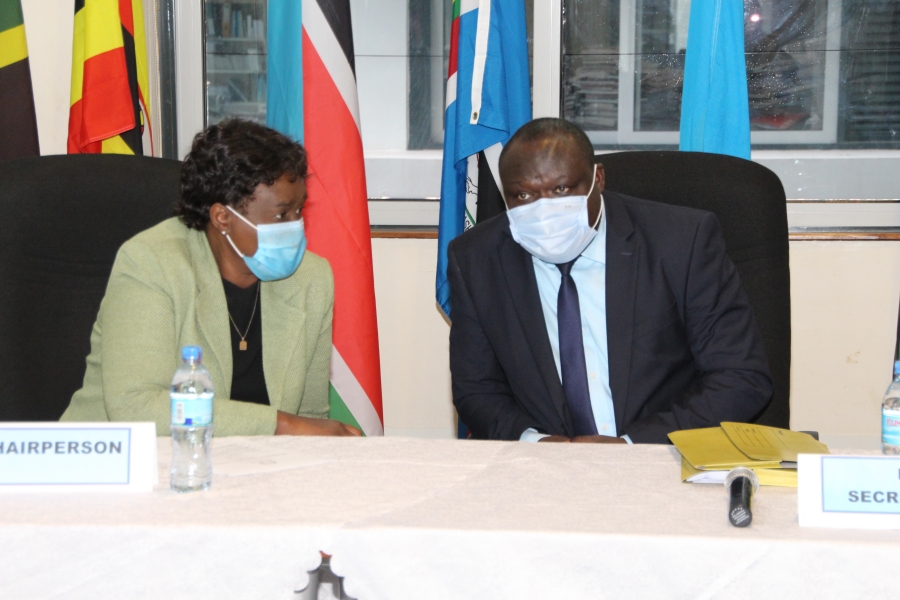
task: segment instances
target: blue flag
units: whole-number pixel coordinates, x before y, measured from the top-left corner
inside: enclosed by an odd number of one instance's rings
[[[266,70],[267,70],[266,125],[303,144],[304,137],[302,39],[302,9],[301,0],[268,0],[267,19],[268,24]]]
[[[531,119],[531,99],[524,2],[520,0],[454,0],[445,120],[436,286],[436,298],[446,315],[451,318],[450,291],[447,279],[447,249],[449,242],[475,223],[474,211],[466,209],[466,181],[468,158],[481,151],[493,148],[492,156],[497,156],[498,150],[516,130]]]
[[[691,5],[685,64],[680,134],[680,150],[716,153],[750,159],[750,123],[744,40],[744,3],[740,0],[695,0]]]

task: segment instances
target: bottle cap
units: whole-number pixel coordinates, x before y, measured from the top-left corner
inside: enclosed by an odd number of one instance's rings
[[[202,347],[189,345],[183,347],[181,355],[183,361],[191,360],[194,361],[198,361],[202,359]]]
[[[894,374],[900,374],[900,360],[894,362]]]

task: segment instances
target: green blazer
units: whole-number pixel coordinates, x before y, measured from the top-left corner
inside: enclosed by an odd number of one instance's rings
[[[264,375],[271,406],[231,400],[232,352],[229,317],[221,276],[204,232],[191,230],[174,217],[137,235],[120,247],[91,337],[91,350],[82,388],[75,393],[61,421],[154,421],[159,436],[170,434],[170,383],[180,360],[180,348],[186,344],[203,347],[203,362],[210,373],[215,392],[214,409],[214,435],[266,435],[275,433],[278,410],[307,417],[326,418],[329,411],[329,368],[332,342],[333,278],[328,261],[307,251],[295,275],[278,281],[261,283],[261,306]]]

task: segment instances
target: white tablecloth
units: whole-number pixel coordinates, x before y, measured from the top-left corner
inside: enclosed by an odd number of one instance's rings
[[[723,487],[680,484],[678,453],[671,447],[566,445],[406,439],[240,438],[215,440],[213,459],[240,443],[283,449],[297,455],[297,464],[286,470],[237,476],[216,475],[210,491],[181,495],[168,491],[168,441],[161,440],[161,485],[151,494],[0,495],[0,598],[291,598],[319,562],[319,550],[332,555],[332,569],[345,578],[345,592],[359,600],[422,598],[895,598],[900,596],[891,565],[900,547],[900,532],[798,528],[795,489],[762,488],[754,500],[752,527],[738,530],[727,523],[727,499]]]

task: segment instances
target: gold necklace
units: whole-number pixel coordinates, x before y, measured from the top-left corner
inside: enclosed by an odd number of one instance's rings
[[[239,343],[239,351],[247,351],[248,344],[245,339],[248,334],[254,318],[259,298],[261,282],[258,281],[257,286],[257,292],[251,317],[244,333],[241,334],[240,330],[236,324],[229,310],[228,312],[229,318],[235,330],[241,339]]]

